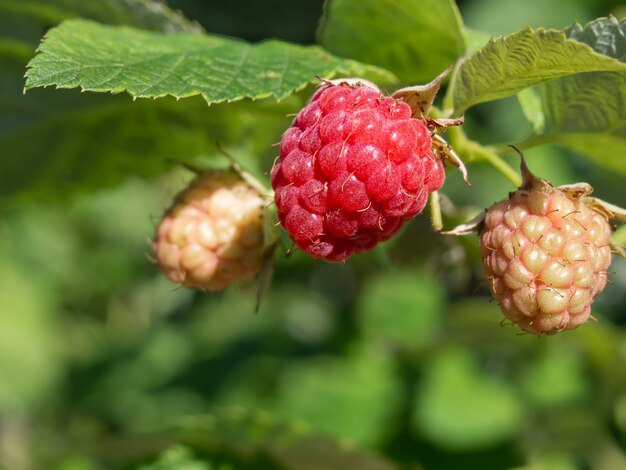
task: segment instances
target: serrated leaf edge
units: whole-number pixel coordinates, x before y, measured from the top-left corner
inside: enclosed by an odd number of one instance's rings
[[[550,28],[535,28],[527,27],[509,34],[496,36],[492,36],[484,46],[474,51],[466,57],[461,59],[455,69],[454,78],[451,84],[451,89],[456,89],[455,83],[459,78],[459,72],[464,62],[472,59],[484,53],[486,48],[498,42],[504,41],[507,37],[525,32],[538,34],[557,33],[561,35],[565,43],[570,43],[587,48],[592,55],[599,56],[614,62],[617,64],[622,64],[619,60],[595,51],[591,46],[578,40],[567,37],[564,31]],[[457,116],[471,107],[483,102],[495,101],[515,94],[518,92],[513,92],[508,95],[492,99],[484,100],[476,99],[468,101],[461,107],[455,107],[453,115]],[[590,69],[584,71],[568,73],[549,78],[536,81],[521,89],[524,89],[544,82],[550,80],[579,73],[593,72],[597,70]]]
[[[216,99],[211,99],[201,91],[193,91],[183,94],[163,93],[143,95],[139,93],[134,93],[127,87],[108,88],[90,87],[85,87],[77,81],[64,85],[39,85],[30,83],[32,71],[38,67],[37,60],[47,52],[41,49],[52,32],[67,23],[76,21],[92,23],[113,28],[136,29],[125,26],[111,26],[88,20],[75,19],[67,20],[46,32],[35,52],[35,56],[28,62],[24,76],[26,80],[23,90],[24,94],[31,89],[53,87],[57,89],[69,89],[80,88],[81,92],[112,93],[110,94],[128,93],[134,101],[138,98],[149,98],[156,99],[170,96],[178,100],[199,95],[209,104],[230,103],[248,99],[254,100],[273,98],[279,101],[302,90],[310,85],[319,83],[319,77],[313,76],[287,92],[280,94],[273,92],[260,93],[255,95],[240,95],[232,98]],[[312,45],[306,46],[296,45],[302,47],[307,47],[318,50],[323,57],[334,58],[344,61],[342,65],[321,77],[329,80],[340,75],[347,75],[354,74],[355,69],[361,71],[365,74],[377,74],[386,80],[397,81],[396,77],[390,72],[380,67],[375,66],[337,57],[325,50],[320,45]],[[250,48],[266,42],[276,41],[273,38],[253,44],[242,41]],[[153,34],[164,34],[150,31],[142,31]],[[197,36],[199,35],[186,32],[177,34],[191,34]],[[285,44],[293,44],[285,42]]]

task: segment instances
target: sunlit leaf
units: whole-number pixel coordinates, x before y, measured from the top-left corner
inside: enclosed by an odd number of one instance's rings
[[[619,71],[626,72],[626,65],[615,59],[596,52],[588,46],[576,40],[567,38],[564,33],[556,30],[534,29],[528,28],[511,34],[495,38],[464,60],[454,77],[452,87],[455,114],[459,115],[468,108],[479,103],[503,98],[514,94],[525,88],[551,79],[583,72],[606,71]]]
[[[587,382],[585,377],[581,358],[573,352],[569,353],[568,346],[546,345],[546,349],[533,361],[529,363],[522,377],[522,386],[524,391],[534,405],[541,407],[550,407],[569,404],[585,397],[587,390]]]
[[[187,447],[179,445],[175,445],[167,449],[152,462],[138,466],[135,470],[229,470],[234,467],[222,465],[218,467],[211,465],[207,459],[203,459],[194,455],[193,450]]]
[[[276,40],[270,40],[253,45],[244,41],[217,36],[181,34],[164,35],[125,27],[113,27],[82,20],[69,20],[49,32],[40,46],[37,56],[30,62],[27,74],[26,88],[53,86],[68,88],[80,87],[85,91],[116,92],[126,91],[133,97],[160,97],[168,95],[181,98],[200,94],[210,103],[252,98],[272,97],[280,99],[316,81],[318,76],[329,78],[335,74],[361,76],[370,73],[389,75],[380,69],[363,65],[356,62],[337,58],[317,46],[301,46]]]
[[[567,37],[589,45],[597,52],[617,59],[622,62],[626,62],[626,21],[619,22],[615,17],[611,16],[607,18],[600,18],[590,22],[583,27],[583,26],[576,22],[564,30]]]
[[[304,424],[288,420],[283,420],[267,412],[249,411],[239,408],[226,408],[208,416],[200,416],[189,419],[183,427],[180,440],[185,445],[218,456],[227,456],[232,460],[239,460],[244,464],[240,468],[295,470],[343,470],[347,468],[357,468],[361,470],[390,470],[394,468],[387,460],[374,454],[320,435]]]
[[[443,448],[454,449],[472,449],[493,445],[513,436],[518,432],[522,423],[523,409],[516,396],[506,384],[489,377],[479,371],[470,354],[463,350],[449,350],[442,352],[428,363],[423,383],[417,393],[413,418],[416,428],[430,440]]]
[[[542,84],[539,88],[542,106],[541,113],[536,110],[532,113],[540,120],[543,114],[545,121],[545,128],[538,128],[539,134],[530,137],[528,141],[521,145],[530,146],[544,142],[554,142],[562,144],[592,159],[597,163],[626,175],[626,161],[623,157],[626,153],[626,71],[620,72],[599,72],[574,75]],[[566,30],[567,35],[573,39],[584,42],[598,52],[620,61],[626,68],[626,20],[618,22],[614,17],[597,19],[583,27],[576,24]],[[522,101],[524,109],[528,110],[528,102]]]
[[[5,327],[0,330],[0,367],[3,379],[0,385],[0,412],[4,414],[27,410],[51,392],[61,375],[61,344],[58,340],[59,329],[55,321],[55,317],[58,300],[48,284],[20,264],[11,260],[11,253],[5,245],[0,252],[3,262],[0,266],[0,312],[0,321]]]
[[[541,133],[545,126],[545,115],[542,108],[542,102],[536,87],[528,87],[518,93],[518,99],[523,112],[526,118],[531,125],[534,132]]]
[[[363,287],[363,293],[360,297],[358,310],[364,330],[368,337],[379,338],[396,342],[410,348],[422,346],[432,341],[438,332],[439,321],[443,307],[443,294],[437,281],[431,276],[421,273],[404,272],[395,274],[386,273],[375,279]]]
[[[9,203],[15,195],[51,199],[65,199],[74,194],[115,184],[133,174],[147,176],[164,173],[179,161],[213,153],[217,139],[227,146],[234,126],[205,114],[217,115],[199,100],[194,104],[191,99],[173,106],[161,100],[156,103],[132,103],[128,97],[35,90],[23,95],[24,71],[43,33],[57,22],[78,16],[97,19],[106,23],[135,25],[142,28],[171,31],[201,32],[198,26],[170,10],[160,0],[111,0],[92,2],[73,0],[26,0],[18,2],[0,0],[0,135],[0,192],[3,204]],[[239,110],[237,121],[250,123],[247,111]],[[267,138],[273,139],[272,132],[267,129]],[[245,140],[246,144],[258,145],[251,140]],[[223,124],[215,128],[210,122]],[[167,133],[168,139],[160,138]],[[266,118],[263,123],[273,121]]]
[[[46,30],[64,20],[77,17],[93,19],[109,24],[122,24],[168,32],[180,31],[201,33],[201,29],[197,24],[186,19],[181,14],[170,10],[161,0],[107,0],[95,2],[87,2],[79,0],[26,0],[18,2],[11,0],[0,0],[0,68],[3,72],[0,76],[0,138],[56,116],[61,108],[65,112],[75,108],[86,110],[95,102],[84,95],[78,101],[75,95],[49,93],[41,95],[32,93],[24,96],[23,92],[25,67]]]
[[[480,48],[486,45],[492,37],[490,34],[480,31],[465,27],[464,30],[465,40],[467,44],[467,53],[471,53]]]
[[[380,440],[385,429],[398,404],[399,396],[398,382],[389,358],[374,348],[363,351],[355,351],[345,360],[320,357],[312,360],[294,362],[281,379],[280,389],[273,409],[281,416],[305,421],[317,430],[362,444],[371,445]]]
[[[286,121],[283,113],[265,113],[262,122],[251,117],[248,110],[237,105],[221,105],[209,108],[200,100],[175,101],[167,99],[156,102],[132,102],[128,98],[96,96],[98,106],[94,106],[87,115],[80,109],[66,111],[60,108],[45,121],[31,127],[25,122],[23,132],[14,132],[0,141],[5,151],[0,160],[0,196],[17,195],[60,200],[77,193],[118,184],[130,175],[148,177],[162,174],[184,162],[189,163],[215,156],[217,142],[227,146],[234,143],[254,151],[258,143],[264,143],[262,152],[267,152]],[[252,162],[262,157],[261,153],[253,155]]]
[[[624,436],[626,436],[626,393],[623,393],[617,400],[615,404],[614,417],[615,415],[615,421],[618,427]]]

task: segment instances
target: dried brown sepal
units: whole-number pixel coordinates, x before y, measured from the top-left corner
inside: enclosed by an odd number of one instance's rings
[[[612,252],[616,254],[625,259],[626,259],[626,252],[625,248],[615,243],[611,242],[610,245]]]
[[[610,220],[615,220],[619,222],[626,223],[626,210],[620,207],[595,197],[585,197],[581,200],[588,206],[605,217]],[[610,246],[613,252],[626,259],[626,250],[619,244],[611,242]]]
[[[457,118],[436,118],[438,119],[431,118],[427,118],[425,121],[429,129],[437,130],[441,129],[445,129],[452,126],[461,126],[464,122],[464,116]]]
[[[461,171],[464,181],[469,185],[468,176],[466,168],[462,161],[449,144],[437,133],[451,126],[458,126],[464,123],[464,117],[454,118],[431,118],[429,115],[430,109],[443,81],[450,72],[450,68],[448,68],[428,84],[406,87],[398,90],[391,95],[393,98],[406,103],[411,107],[414,118],[422,120],[426,125],[430,131],[433,142],[433,150],[438,157],[442,160],[450,163]]]
[[[520,167],[523,179],[520,189],[529,190],[537,190],[545,192],[550,192],[556,190],[560,191],[565,194],[572,200],[579,200],[608,220],[612,220],[626,224],[626,209],[620,207],[589,195],[593,193],[593,187],[589,184],[585,182],[581,182],[557,186],[553,186],[549,181],[536,177],[528,168],[522,154],[520,153],[521,160]],[[480,233],[483,226],[486,212],[479,214],[471,220],[448,231],[442,232],[443,234],[460,236],[475,233]],[[611,247],[613,252],[626,259],[626,249],[615,243],[611,243]]]
[[[439,90],[443,81],[450,72],[450,66],[428,84],[406,87],[395,91],[391,96],[396,99],[408,103],[413,112],[413,117],[425,119],[427,118],[435,97]]]
[[[447,162],[458,168],[461,173],[466,184],[471,187],[471,185],[468,179],[468,175],[467,170],[463,162],[450,145],[438,134],[433,134],[432,136],[433,150],[439,158],[445,162]]]
[[[480,232],[483,226],[485,218],[486,213],[487,212],[483,211],[467,222],[459,225],[448,231],[441,232],[442,234],[449,235],[462,236],[467,235],[476,234]]]
[[[607,202],[595,197],[586,197],[582,200],[586,203],[585,204],[591,207],[595,210],[605,215],[609,219],[615,220],[626,224],[626,210],[613,204]]]
[[[342,78],[329,80],[318,77],[321,81],[320,86],[333,86],[349,86],[355,88],[355,87],[366,86],[375,90],[380,91],[378,87],[372,82],[368,80],[361,78]]]
[[[589,184],[584,182],[576,183],[558,186],[557,189],[567,194],[570,198],[575,199],[579,199],[583,197],[587,196],[593,192],[593,187]]]

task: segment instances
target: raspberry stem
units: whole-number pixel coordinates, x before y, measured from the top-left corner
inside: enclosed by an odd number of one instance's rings
[[[431,224],[434,230],[438,232],[443,229],[443,223],[440,202],[440,196],[438,191],[435,191],[429,194],[429,206],[431,214]]]
[[[273,191],[267,188],[255,177],[249,172],[244,169],[234,156],[227,152],[218,142],[216,145],[218,151],[228,160],[233,171],[251,187],[257,191],[263,197],[271,201],[274,197]]]
[[[522,180],[518,172],[511,167],[498,153],[495,147],[491,146],[484,146],[468,138],[463,131],[463,130],[457,127],[452,127],[448,129],[449,141],[458,153],[461,154],[466,162],[481,161],[487,161],[513,184],[517,188],[521,186]]]
[[[626,225],[623,225],[613,233],[612,238],[613,243],[620,246],[626,246]]]
[[[485,147],[478,144],[476,149],[477,155],[490,163],[506,177],[515,187],[519,187],[521,184],[521,179],[518,173],[495,152],[489,147]],[[471,142],[472,144],[476,144],[475,142]]]

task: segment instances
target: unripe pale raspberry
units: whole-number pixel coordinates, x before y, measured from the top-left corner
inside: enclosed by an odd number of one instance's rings
[[[208,291],[218,291],[235,282],[250,279],[258,273],[262,263],[264,202],[259,193],[233,172],[216,172],[201,173],[185,190],[178,194],[174,203],[167,211],[156,230],[156,237],[153,248],[160,271],[170,280],[189,288],[196,288]]]
[[[535,334],[553,334],[566,329],[575,329],[590,317],[591,305],[596,295],[604,289],[607,279],[607,270],[611,262],[610,227],[607,217],[585,204],[584,200],[552,186],[547,181],[531,178],[526,173],[525,184],[508,199],[498,202],[487,210],[480,236],[480,241],[483,270],[494,298],[498,300],[505,316],[525,331]]]
[[[393,236],[405,222],[422,211],[431,192],[441,188],[445,175],[442,161],[433,154],[430,133],[422,120],[412,118],[413,111],[407,103],[383,95],[378,89],[363,82],[352,83],[324,84],[295,118],[292,125],[283,135],[280,145],[280,155],[272,170],[271,178],[279,220],[297,246],[311,256],[336,262],[344,260],[356,252],[362,252]]]

